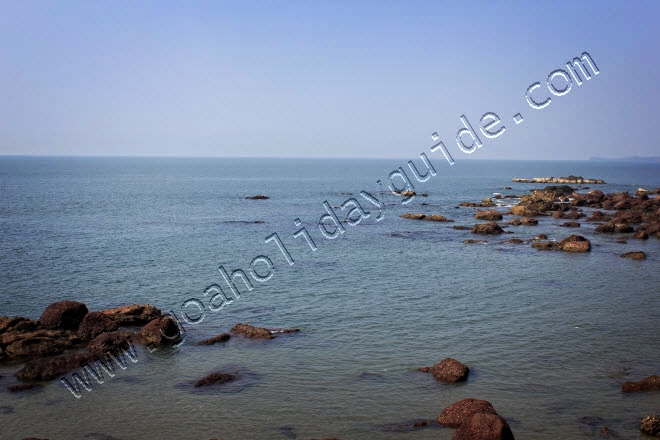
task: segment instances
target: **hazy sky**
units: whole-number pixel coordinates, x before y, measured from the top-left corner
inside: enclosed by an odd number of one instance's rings
[[[355,2],[145,1],[0,1],[0,154],[354,157],[416,157],[432,145],[431,133],[436,132],[455,158],[581,159],[595,156],[660,155],[657,129],[660,100],[660,2],[577,1],[549,2],[464,2]],[[549,93],[546,82],[549,74],[588,50],[601,73],[560,97]],[[463,113],[476,131],[483,113],[496,112],[507,130],[496,139],[481,138],[484,146],[469,156],[458,149],[456,138]],[[527,88],[538,80],[542,85],[533,94],[538,103],[548,96],[553,100],[543,109],[531,109],[525,98]],[[512,117],[520,111],[525,121],[516,126]],[[567,85],[559,75],[554,82],[558,90]]]

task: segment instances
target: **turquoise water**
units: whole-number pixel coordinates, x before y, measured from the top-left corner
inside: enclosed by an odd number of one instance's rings
[[[274,263],[273,276],[219,311],[208,310],[200,323],[186,326],[187,341],[178,348],[150,353],[138,346],[139,361],[76,400],[57,380],[40,389],[12,395],[6,389],[19,365],[0,365],[0,438],[91,438],[97,432],[121,439],[168,438],[274,439],[338,437],[344,439],[451,439],[453,429],[429,429],[393,433],[386,425],[416,419],[434,419],[445,406],[465,397],[488,399],[509,422],[517,439],[598,438],[602,424],[622,438],[639,439],[638,419],[660,410],[658,394],[621,395],[620,383],[660,373],[659,282],[660,239],[616,244],[616,236],[593,235],[593,225],[583,222],[579,232],[592,240],[593,252],[573,255],[538,251],[526,245],[499,244],[512,237],[530,238],[542,232],[557,240],[577,231],[557,227],[561,221],[543,217],[537,227],[510,227],[514,234],[488,239],[488,245],[464,245],[471,233],[451,229],[451,225],[474,225],[473,208],[454,208],[460,201],[479,201],[495,192],[522,194],[539,185],[511,183],[511,177],[576,175],[605,179],[609,184],[597,187],[607,192],[660,187],[660,164],[632,162],[521,162],[458,160],[450,167],[444,159],[430,158],[438,174],[423,183],[414,182],[416,192],[429,194],[402,205],[402,198],[385,192],[388,173],[406,164],[406,160],[51,158],[0,158],[0,315],[37,317],[50,302],[75,298],[94,310],[134,303],[148,303],[179,314],[182,302],[197,297],[208,307],[203,289],[222,280],[218,267],[248,271],[253,258],[266,254]],[[300,327],[301,333],[264,342],[233,339],[226,344],[198,348],[193,343],[229,330],[237,321],[270,327]],[[356,225],[341,223],[346,231],[334,240],[324,239],[317,226],[326,202],[337,207],[353,196],[371,215]],[[445,385],[415,370],[451,356],[471,366],[470,380],[460,385]],[[215,392],[193,392],[190,383],[218,369],[243,371],[245,380]],[[404,212],[440,213],[456,223],[419,222],[398,218]],[[295,263],[290,265],[274,243],[263,240],[276,232]],[[642,249],[649,257],[642,263],[619,258],[620,253]],[[304,225],[318,248],[313,252],[303,237],[292,237]],[[586,415],[604,419],[595,430],[578,420]],[[358,194],[364,189],[384,204],[382,211]],[[269,194],[270,200],[244,200],[253,194]],[[334,209],[342,220],[349,210]]]

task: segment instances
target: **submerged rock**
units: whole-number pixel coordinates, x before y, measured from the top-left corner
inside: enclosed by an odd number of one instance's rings
[[[493,414],[497,414],[491,403],[485,400],[480,400],[472,398],[468,398],[454,403],[442,411],[437,418],[437,422],[443,426],[454,427],[458,427],[469,418],[475,414],[480,413]]]
[[[195,388],[204,386],[208,386],[212,385],[221,384],[235,380],[237,378],[235,375],[226,373],[215,372],[201,379],[194,384]]]
[[[223,333],[221,334],[216,336],[199,342],[195,345],[212,345],[218,343],[223,343],[228,341],[231,337],[232,336],[228,333]]]
[[[257,327],[249,324],[241,323],[237,323],[230,331],[231,334],[243,336],[247,338],[256,339],[272,339],[275,337],[267,328]]]
[[[36,381],[41,380],[46,381],[55,379],[60,376],[78,368],[87,363],[92,362],[96,359],[97,355],[89,352],[80,352],[82,353],[64,354],[58,356],[40,357],[31,359],[16,373],[16,377],[22,381]]]
[[[254,200],[263,200],[270,199],[270,197],[265,195],[258,194],[256,195],[245,197],[245,199]]]
[[[628,252],[621,255],[620,257],[623,258],[630,258],[637,261],[646,259],[646,255],[644,252],[640,251],[631,251],[633,252]]]

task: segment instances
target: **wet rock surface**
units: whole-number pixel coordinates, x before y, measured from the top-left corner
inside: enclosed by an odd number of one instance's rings
[[[467,380],[469,369],[466,365],[453,358],[446,358],[430,367],[424,367],[419,369],[419,371],[432,373],[434,377],[438,380],[446,382],[453,383]]]
[[[458,427],[469,418],[475,414],[480,413],[497,414],[491,403],[485,400],[481,400],[472,398],[468,398],[454,403],[442,411],[437,418],[437,422],[443,426],[454,427]]]

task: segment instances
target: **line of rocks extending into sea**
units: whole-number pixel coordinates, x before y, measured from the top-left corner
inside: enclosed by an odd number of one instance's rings
[[[586,179],[581,176],[575,176],[571,175],[566,177],[536,177],[531,179],[523,178],[513,178],[511,181],[521,183],[544,183],[567,184],[605,184],[606,182],[601,179]]]

